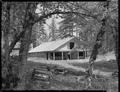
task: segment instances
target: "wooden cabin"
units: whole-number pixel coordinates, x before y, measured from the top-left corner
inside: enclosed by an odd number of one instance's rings
[[[49,42],[45,42],[34,48],[29,51],[29,57],[38,57],[45,60],[66,60],[70,59],[68,60],[77,59],[85,59],[88,55],[89,57],[89,50],[84,48],[84,44],[86,44],[85,42],[81,41],[75,37],[66,37],[68,38],[61,39],[54,41]]]

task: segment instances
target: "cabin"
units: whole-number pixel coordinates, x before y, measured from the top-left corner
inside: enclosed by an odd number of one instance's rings
[[[40,59],[47,60],[66,60],[81,59],[85,59],[88,55],[89,57],[89,50],[85,48],[84,49],[84,44],[86,44],[86,42],[82,41],[81,42],[78,38],[74,37],[68,37],[66,38],[60,39],[53,41],[41,43],[40,45],[36,47],[31,49],[28,53],[29,53],[28,56],[31,57],[39,57]]]

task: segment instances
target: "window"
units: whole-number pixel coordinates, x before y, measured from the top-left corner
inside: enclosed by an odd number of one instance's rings
[[[85,51],[80,51],[79,54],[79,58],[85,58]]]
[[[84,52],[82,51],[80,52],[79,53],[80,58],[82,56],[83,57],[84,56]]]
[[[70,49],[74,48],[74,42],[70,42]]]

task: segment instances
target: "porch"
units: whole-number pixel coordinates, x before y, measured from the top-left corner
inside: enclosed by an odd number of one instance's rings
[[[46,52],[46,56],[47,60],[70,60],[77,59],[75,60],[80,59],[85,59],[86,56],[87,58],[87,51],[71,51],[73,52],[69,51],[65,51],[61,52],[59,51],[55,51],[57,52]]]

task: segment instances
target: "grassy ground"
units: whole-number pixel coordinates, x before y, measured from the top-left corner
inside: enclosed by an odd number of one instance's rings
[[[116,61],[115,63],[115,61],[107,62],[102,61],[100,62],[95,62],[94,67],[94,69],[97,69],[108,72],[113,72],[119,69],[118,68]],[[88,68],[89,64],[90,63],[71,63],[71,65],[79,67]]]
[[[46,65],[44,64],[32,62],[28,62],[27,66],[26,67],[28,71],[27,73],[26,73],[28,77],[27,76],[28,82],[26,84],[26,90],[81,90],[85,89],[83,90],[89,90],[86,88],[87,82],[87,80],[85,79],[79,82],[80,83],[76,82],[76,77],[79,76],[84,76],[85,74],[81,72],[76,71],[71,69],[67,69],[69,72],[65,75],[60,74],[58,75],[54,75],[52,80],[50,80],[50,85],[45,85],[43,84],[42,88],[40,85],[42,84],[38,81],[33,81],[31,78],[31,73],[32,69],[38,67],[42,65]],[[94,79],[92,82],[92,87],[91,89],[97,90],[101,89],[103,90],[107,90],[109,92],[118,92],[118,78],[112,78],[112,77],[108,79],[104,78],[102,78]],[[105,70],[109,69],[108,70],[108,71],[113,70],[111,71],[116,70],[115,64],[112,61],[112,64],[107,63],[107,61],[105,64],[98,62],[100,63],[96,63],[96,68],[100,68],[103,67],[108,69],[105,69]],[[72,65],[86,67],[89,65],[87,64],[74,64]],[[51,68],[55,66],[56,65],[47,64],[47,66],[51,66]]]

